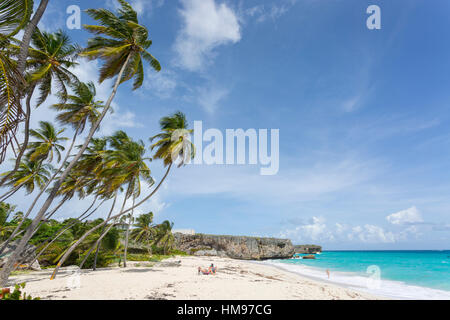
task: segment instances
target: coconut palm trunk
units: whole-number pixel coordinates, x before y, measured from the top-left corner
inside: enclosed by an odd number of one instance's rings
[[[149,199],[158,191],[160,187],[167,177],[172,165],[172,162],[168,167],[165,174],[155,189],[146,197],[137,203],[137,204],[130,208],[125,210],[122,209],[120,213],[111,217],[103,222],[94,227],[89,230],[81,237],[67,250],[58,263],[55,268],[50,279],[54,279],[60,267],[80,243],[81,243],[91,234],[99,228],[107,224],[110,220],[118,218],[124,214],[140,206]]]
[[[0,180],[0,186],[2,186],[18,169],[20,165],[21,160],[28,146],[29,138],[30,123],[31,113],[31,99],[35,89],[36,85],[35,83],[29,90],[29,93],[27,94],[26,103],[25,127],[24,130],[24,140],[16,159],[14,168],[4,177]]]
[[[49,0],[41,0],[39,5],[35,13],[29,23],[25,26],[23,37],[21,42],[19,55],[17,61],[17,70],[19,74],[23,75],[25,71],[26,61],[31,40],[33,34],[46,9]],[[27,97],[26,105],[27,111],[25,121],[25,132],[24,141],[17,157],[15,166],[11,172],[0,181],[0,187],[4,184],[12,174],[18,170],[20,162],[26,149],[28,144],[29,134],[29,125],[31,114],[30,102],[33,90],[34,92],[35,84],[31,89],[31,93]]]
[[[49,246],[53,243],[63,234],[74,225],[79,222],[86,219],[94,213],[95,213],[98,208],[102,205],[104,201],[101,202],[94,210],[84,217],[83,216],[91,209],[94,204],[96,200],[95,198],[92,204],[91,204],[89,208],[80,215],[76,220],[72,222],[68,225],[64,227],[61,227],[55,234],[57,235],[53,235],[45,240],[36,250],[36,252],[39,251],[39,253],[38,253],[33,261],[33,263],[42,255]],[[50,241],[46,246],[45,244],[49,241]],[[45,245],[45,247],[41,247]]]
[[[111,103],[115,96],[126,68],[130,60],[131,55],[128,55],[118,75],[112,92],[100,116],[92,127],[84,143],[77,154],[72,160],[63,172],[38,213],[20,241],[16,249],[8,259],[0,273],[0,286],[5,286],[10,274],[18,260],[26,245],[31,238],[33,231],[37,226],[55,198],[60,187],[68,175],[70,171],[75,165],[85,151],[95,132],[108,111],[109,111]]]
[[[24,184],[21,184],[16,187],[8,191],[4,194],[1,196],[0,197],[0,201],[5,201],[10,197],[16,193],[23,185]]]
[[[96,247],[99,248],[100,244],[101,241],[112,228],[113,226],[114,228],[115,223],[113,222],[100,236],[98,240],[96,242],[90,249],[81,263],[79,267],[81,269],[91,253]]]
[[[69,157],[75,143],[78,133],[80,126],[78,126],[73,137],[71,145],[67,152],[65,157],[62,162],[61,166],[58,169],[53,175],[47,182],[43,188],[40,191],[33,201],[30,207],[25,215],[23,220],[18,224],[16,228],[8,239],[3,243],[1,248],[0,249],[0,254],[3,252],[6,247],[10,242],[17,234],[26,218],[29,216],[37,202],[42,195],[46,190],[50,184],[61,171],[63,169],[64,165]],[[35,231],[34,230],[30,238],[34,235]],[[34,228],[38,230],[38,227]]]
[[[99,240],[91,247],[89,251],[80,265],[80,267],[81,269],[88,257],[95,247],[99,248],[100,242],[103,237],[108,233],[112,226],[108,227],[105,231],[106,223],[103,227]],[[121,211],[123,211],[126,203],[127,198],[126,196],[130,187],[130,184],[129,186],[122,205]],[[113,209],[113,207],[112,207],[108,216],[107,221]],[[114,224],[113,222],[112,227]]]
[[[19,53],[17,65],[18,71],[22,74],[24,73],[26,64],[26,59],[28,55],[28,50],[32,36],[38,24],[41,19],[46,8],[49,0],[41,0],[39,5],[33,17],[30,21],[25,28],[20,48],[20,53]]]
[[[124,255],[124,268],[128,267],[127,266],[126,264],[127,260],[127,252],[129,240],[129,236],[130,226],[133,216],[134,209],[131,209],[131,214],[129,218],[127,226],[125,242]],[[133,200],[132,207],[134,207],[135,203],[135,197],[133,193]]]
[[[96,265],[98,257],[99,250],[100,248],[98,244],[96,247],[96,249],[95,256],[93,266],[93,271],[97,270],[96,269]],[[107,217],[107,219],[109,219],[112,213],[115,206],[115,205],[117,198],[117,191],[114,197],[113,203]],[[106,225],[104,225],[102,229],[101,234],[103,234],[105,230]]]

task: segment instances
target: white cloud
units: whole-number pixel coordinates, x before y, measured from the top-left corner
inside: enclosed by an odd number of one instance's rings
[[[392,214],[386,217],[387,221],[388,221],[392,224],[397,225],[405,225],[410,224],[419,223],[423,222],[423,220],[420,213],[417,208],[414,206],[412,207]]]
[[[408,241],[412,238],[417,239],[423,235],[416,226],[411,226],[398,232],[386,230],[377,225],[369,224],[352,226],[344,223],[336,223],[332,225],[327,224],[325,218],[321,217],[312,217],[308,223],[301,223],[297,226],[293,228],[289,228],[279,233],[277,236],[290,239],[295,243],[330,243],[337,242],[341,243],[356,242],[372,244],[386,243],[395,243],[401,241]]]
[[[240,26],[236,14],[224,3],[218,4],[213,0],[181,0],[183,7],[179,12],[183,22],[183,26],[178,35],[174,47],[178,57],[177,64],[191,71],[201,71],[206,65],[210,63],[214,56],[214,50],[219,46],[238,42],[241,38]]]
[[[322,217],[312,217],[308,223],[295,227],[297,228],[285,230],[284,232],[281,232],[279,236],[283,238],[287,238],[291,239],[295,243],[299,243],[323,241],[333,241],[334,237],[330,231],[329,231],[325,222],[326,220]]]
[[[335,224],[336,230],[336,234],[340,235],[344,234],[348,229],[348,226],[344,224],[337,223]]]
[[[374,225],[367,224],[362,227],[358,226],[353,228],[351,234],[349,234],[349,239],[351,240],[355,239],[365,243],[394,243],[396,240],[396,236],[391,232],[387,232],[382,228],[378,226]]]
[[[121,130],[127,128],[139,128],[144,126],[136,120],[136,114],[130,111],[121,112],[119,107],[116,106],[113,112],[106,115],[102,122],[100,126],[100,135],[109,135],[113,133],[118,130]]]

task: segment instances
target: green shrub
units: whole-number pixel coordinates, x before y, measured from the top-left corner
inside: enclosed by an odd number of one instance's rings
[[[173,249],[169,251],[170,255],[176,256],[177,255],[184,256],[188,256],[189,254],[183,251],[177,249]]]
[[[14,291],[11,293],[6,293],[2,294],[2,296],[1,300],[40,300],[40,298],[32,298],[31,295],[28,295],[28,297],[24,291],[22,294],[22,291],[25,287],[25,283],[20,283],[22,284],[16,284],[15,287]]]
[[[98,255],[97,260],[96,267],[100,268],[105,267],[106,267],[111,263],[114,261],[110,258],[104,253],[100,251]],[[84,269],[88,269],[93,268],[95,256],[95,251],[89,255],[89,256],[84,264],[82,268]],[[84,260],[85,256],[84,254],[77,259],[76,264],[76,265],[80,265],[83,260]]]

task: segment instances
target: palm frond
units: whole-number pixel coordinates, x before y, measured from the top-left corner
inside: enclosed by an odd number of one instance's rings
[[[12,137],[15,135],[19,124],[23,119],[23,113],[20,102],[20,97],[17,96],[19,89],[23,87],[24,83],[24,80],[20,74],[16,71],[15,66],[11,60],[0,52],[0,164],[4,160],[8,146],[10,145]]]
[[[33,11],[33,0],[2,0],[0,3],[0,34],[7,36],[12,36],[14,35],[27,24],[30,18]]]

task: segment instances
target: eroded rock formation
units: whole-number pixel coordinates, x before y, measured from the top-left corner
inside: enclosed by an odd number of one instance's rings
[[[294,245],[295,253],[306,254],[314,254],[319,253],[322,251],[322,247],[317,245]]]
[[[174,233],[176,248],[189,254],[208,256],[222,256],[236,259],[251,260],[277,259],[290,258],[294,253],[294,248],[290,240],[286,239],[265,238],[241,236],[215,235],[200,234],[190,235],[178,233]]]

